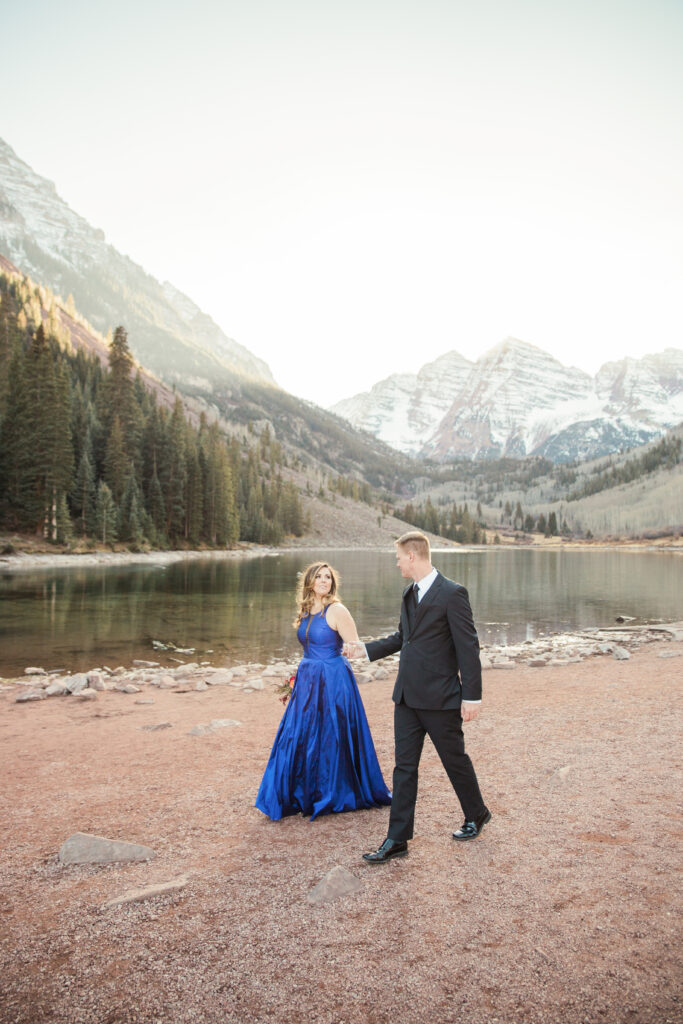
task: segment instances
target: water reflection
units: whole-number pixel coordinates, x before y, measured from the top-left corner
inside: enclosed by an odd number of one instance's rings
[[[148,658],[172,664],[173,652],[154,653],[152,639],[196,650],[195,658],[218,664],[289,657],[298,650],[292,627],[296,574],[321,551],[235,561],[199,560],[170,565],[51,570],[0,577],[0,673],[7,675],[31,664],[82,670],[100,664],[129,664],[135,658]],[[434,563],[447,575],[468,587],[482,643],[517,642],[551,632],[611,624],[620,612],[644,621],[680,619],[683,560],[676,554],[575,551],[493,550],[467,553],[454,551],[434,553]],[[324,552],[342,575],[342,597],[357,621],[361,635],[381,635],[396,628],[402,583],[392,552]]]

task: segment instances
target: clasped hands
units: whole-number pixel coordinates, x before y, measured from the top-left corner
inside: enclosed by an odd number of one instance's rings
[[[360,659],[369,660],[367,654],[365,644],[360,641],[346,641],[343,646],[342,652],[344,656],[350,659]]]

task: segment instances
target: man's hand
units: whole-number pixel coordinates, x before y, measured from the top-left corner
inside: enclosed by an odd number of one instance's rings
[[[365,660],[369,660],[367,654],[365,644],[359,641],[347,641],[343,646],[342,652],[347,658],[354,659],[361,658]]]
[[[480,710],[481,704],[463,701],[462,703],[461,710],[463,722],[468,722],[476,719]]]

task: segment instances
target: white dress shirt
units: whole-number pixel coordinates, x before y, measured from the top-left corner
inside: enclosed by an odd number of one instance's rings
[[[437,569],[432,568],[431,572],[420,580],[416,581],[417,591],[417,600],[418,604],[436,579],[438,574]],[[481,704],[482,700],[463,700],[463,703],[472,704]]]

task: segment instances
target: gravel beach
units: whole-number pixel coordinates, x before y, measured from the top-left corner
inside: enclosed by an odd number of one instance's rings
[[[664,632],[631,631],[558,639],[556,647],[485,651],[484,711],[465,733],[493,819],[476,841],[457,845],[450,836],[463,817],[429,741],[422,760],[416,831],[408,857],[380,866],[365,865],[359,856],[385,838],[388,809],[329,816],[312,823],[298,816],[271,823],[252,806],[282,710],[274,690],[288,666],[243,666],[222,670],[199,665],[104,667],[77,682],[71,695],[43,695],[59,680],[37,673],[1,682],[0,741],[3,750],[0,1021],[16,1024],[94,1024],[312,1021],[327,1024],[410,1022],[671,1024],[682,1021],[680,954],[680,684],[683,666],[683,627]],[[390,662],[356,670],[384,776],[390,783],[393,751],[391,690],[396,665]],[[75,832],[146,845],[153,859],[95,864],[66,863],[59,850]]]

